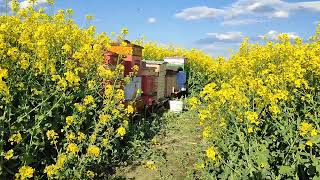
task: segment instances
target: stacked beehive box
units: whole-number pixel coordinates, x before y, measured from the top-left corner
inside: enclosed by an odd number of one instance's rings
[[[133,73],[133,66],[136,65],[140,68],[141,64],[142,56],[142,51],[143,47],[133,44],[129,43],[125,46],[124,46],[118,43],[114,43],[109,47],[107,52],[105,54],[105,64],[111,67],[115,67],[117,64],[121,63],[124,67],[124,72],[123,76],[127,76]],[[124,86],[125,96],[125,100],[129,101],[134,99],[138,96],[137,92],[140,88],[141,90],[142,79],[141,77],[132,77],[131,79],[132,81]],[[138,75],[139,76],[140,72],[139,70]]]
[[[177,86],[176,73],[177,73],[176,71],[168,70],[166,71],[165,82],[166,88],[165,97],[170,97],[172,94],[173,93],[177,90]]]
[[[117,43],[112,43],[110,47],[108,49],[109,52],[115,53],[122,56],[123,58],[123,64],[125,68],[124,71],[124,76],[125,76],[129,75],[132,70],[133,66],[136,65],[140,68],[141,64],[142,56],[142,51],[143,47],[141,47],[141,46],[129,43],[125,46],[121,45]],[[140,69],[139,71],[138,74],[140,73]]]
[[[166,68],[166,62],[160,61],[153,61],[145,60],[143,61],[142,62],[142,67],[151,68],[155,68],[154,71],[156,73],[154,83],[154,88],[157,94],[156,99],[159,100],[165,97],[166,88],[165,84]]]

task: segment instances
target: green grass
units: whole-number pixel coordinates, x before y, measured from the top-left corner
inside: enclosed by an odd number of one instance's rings
[[[192,171],[195,161],[196,161],[197,143],[200,139],[197,127],[196,113],[191,111],[188,111],[178,114],[169,113],[169,112],[162,114],[159,120],[162,122],[161,129],[152,137],[158,142],[154,143],[151,138],[145,141],[141,140],[135,144],[140,144],[135,153],[137,154],[136,159],[132,164],[119,168],[115,176],[115,179],[129,179],[142,180],[149,179],[147,180],[164,179],[192,179],[189,175]],[[153,160],[158,168],[155,170],[151,170],[143,166],[143,162],[147,160]]]

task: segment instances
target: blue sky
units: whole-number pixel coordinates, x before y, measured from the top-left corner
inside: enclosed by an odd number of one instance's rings
[[[275,0],[163,0],[159,1],[143,0],[73,0],[56,0],[55,9],[61,9],[72,8],[74,11],[74,18],[81,27],[85,22],[85,15],[92,14],[95,18],[92,24],[96,25],[98,32],[119,32],[121,28],[125,27],[129,29],[129,39],[134,39],[143,36],[148,40],[154,40],[164,44],[172,44],[183,47],[189,48],[193,47],[202,49],[213,56],[228,56],[230,50],[236,50],[239,44],[244,37],[248,37],[255,42],[259,40],[263,35],[268,35],[269,39],[273,39],[281,32],[289,33],[290,37],[301,37],[305,39],[314,33],[320,12],[320,1]],[[46,0],[39,0],[40,3]]]

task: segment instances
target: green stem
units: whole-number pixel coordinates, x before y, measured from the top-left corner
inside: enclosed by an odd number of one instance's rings
[[[235,121],[234,123],[236,127],[237,131],[237,133],[238,137],[241,144],[241,146],[245,155],[246,161],[247,161],[247,165],[250,171],[250,176],[251,175],[253,175],[251,170],[250,170],[251,168],[251,163],[250,165],[249,160],[247,152],[244,145],[244,141],[241,136],[241,132],[239,128],[236,123]]]

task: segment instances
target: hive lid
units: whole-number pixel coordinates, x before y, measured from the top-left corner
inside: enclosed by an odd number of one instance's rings
[[[163,64],[167,64],[167,62],[163,61],[149,60],[142,60],[143,62],[151,64],[156,64],[160,65]]]

